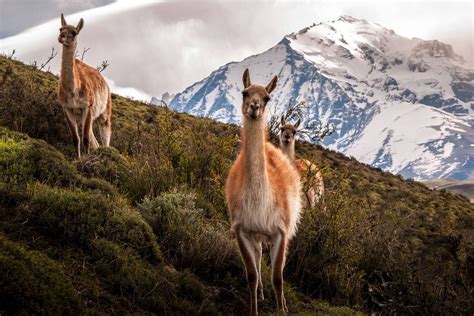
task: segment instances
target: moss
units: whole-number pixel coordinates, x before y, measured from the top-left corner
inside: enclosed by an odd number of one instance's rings
[[[108,285],[112,291],[129,297],[133,297],[141,304],[145,305],[151,310],[155,312],[161,312],[165,310],[167,300],[162,291],[158,291],[153,295],[148,295],[156,284],[165,283],[166,279],[158,275],[157,270],[140,260],[136,253],[129,249],[125,249],[114,242],[104,239],[96,239],[91,242],[94,252],[93,260],[97,272],[108,280]]]
[[[28,182],[35,180],[44,183],[65,187],[76,186],[99,191],[111,195],[117,195],[115,188],[107,182],[101,179],[94,178],[88,179],[78,174],[74,167],[67,160],[62,153],[44,141],[32,139],[22,134],[11,131],[5,128],[0,128],[0,162],[1,178],[2,182],[18,188],[24,188]]]
[[[331,306],[326,302],[318,300],[312,302],[309,308],[312,311],[299,313],[296,315],[301,315],[301,316],[305,315],[326,316],[334,315],[345,316],[363,316],[364,313],[356,311],[350,308],[346,307],[339,307]]]
[[[31,172],[31,166],[29,163],[25,163],[24,156],[25,144],[18,142],[14,141],[13,139],[2,136],[0,139],[0,165],[1,171],[0,176],[3,183],[8,183],[13,186],[19,183],[24,183],[28,178],[28,176]]]
[[[36,184],[28,187],[29,200],[26,209],[36,222],[51,234],[61,237],[86,248],[92,240],[98,237],[103,237],[115,242],[122,243],[133,249],[143,257],[156,261],[161,261],[161,254],[152,231],[148,225],[144,223],[139,214],[128,206],[123,200],[111,199],[95,191],[88,192],[77,189],[73,190],[59,189],[40,184]]]
[[[101,178],[118,187],[125,186],[130,176],[130,164],[127,159],[118,152],[115,148],[109,147],[101,147],[89,154],[90,155],[85,155],[82,159],[78,161],[77,166],[78,170],[83,174],[92,177]]]
[[[84,308],[77,293],[72,286],[70,281],[65,275],[60,266],[53,260],[38,251],[33,251],[25,249],[22,245],[8,240],[0,233],[0,270],[2,274],[0,281],[0,309],[8,314],[50,314],[53,310],[55,314],[80,314],[84,312]]]
[[[149,263],[144,262],[132,252],[124,248],[113,242],[102,239],[97,239],[93,241],[93,246],[95,250],[94,264],[98,272],[107,278],[112,291],[133,298],[136,303],[145,307],[150,311],[154,313],[167,314],[195,314],[197,305],[206,299],[206,290],[202,284],[196,278],[190,274],[177,272],[161,267],[155,267]],[[204,314],[211,314],[215,313],[215,309],[212,303],[207,306],[201,306]]]
[[[81,182],[77,173],[71,165],[65,158],[63,154],[56,150],[55,148],[43,141],[29,139],[28,146],[25,154],[25,158],[33,167],[31,175],[34,179],[54,185],[65,186],[75,185]]]

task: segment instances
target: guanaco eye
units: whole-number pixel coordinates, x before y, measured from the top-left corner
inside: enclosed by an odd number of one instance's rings
[[[264,99],[265,102],[268,102],[270,100],[270,96],[265,96]]]
[[[248,97],[249,95],[248,91],[245,90],[243,91],[242,92],[243,97]]]

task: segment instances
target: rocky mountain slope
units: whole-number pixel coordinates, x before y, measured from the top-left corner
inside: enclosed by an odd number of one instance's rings
[[[474,203],[474,180],[465,180],[443,179],[438,179],[436,180],[431,180],[423,181],[424,184],[429,187],[435,189],[439,189],[439,190],[443,189],[451,192],[463,195],[470,199],[471,202]]]
[[[229,123],[239,123],[241,75],[245,68],[249,67],[254,82],[265,83],[274,75],[278,76],[279,82],[272,99],[273,113],[280,113],[290,105],[305,101],[309,108],[303,119],[303,125],[310,126],[320,123],[329,124],[335,128],[335,133],[324,139],[323,144],[327,147],[354,157],[360,161],[409,178],[424,179],[448,177],[460,179],[472,178],[474,174],[474,70],[448,45],[435,40],[427,41],[415,38],[409,39],[379,25],[347,16],[343,16],[336,20],[315,24],[298,32],[287,35],[276,45],[263,53],[249,57],[239,62],[232,62],[221,67],[175,96],[170,104],[173,109]]]

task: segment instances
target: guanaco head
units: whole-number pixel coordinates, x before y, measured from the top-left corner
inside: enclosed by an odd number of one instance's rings
[[[296,133],[301,121],[300,119],[293,125],[285,122],[285,119],[283,115],[281,118],[280,133],[279,140],[280,138],[280,143],[283,147],[284,146],[294,145]]]
[[[77,36],[81,30],[84,24],[84,22],[82,18],[80,20],[77,26],[69,25],[67,23],[65,19],[63,14],[61,14],[61,28],[59,29],[60,33],[58,37],[58,41],[65,46],[71,47],[76,45],[77,41]]]
[[[242,108],[242,112],[244,116],[251,120],[257,120],[264,116],[265,110],[267,104],[270,99],[270,93],[275,89],[277,81],[277,77],[275,75],[272,79],[269,84],[265,87],[253,84],[251,84],[249,70],[246,68],[243,74],[243,78],[244,90],[242,91],[243,99]]]

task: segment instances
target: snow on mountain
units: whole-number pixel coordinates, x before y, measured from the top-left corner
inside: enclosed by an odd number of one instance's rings
[[[150,103],[151,104],[159,106],[165,106],[167,107],[171,100],[174,98],[175,94],[171,94],[168,92],[166,92],[162,94],[161,98],[153,97],[151,98]]]
[[[361,161],[410,178],[423,179],[446,177],[462,179],[474,178],[474,69],[468,67],[461,56],[455,54],[451,46],[435,40],[429,41],[405,38],[377,24],[343,15],[338,20],[316,24],[286,36],[276,45],[263,53],[249,57],[239,62],[232,62],[221,67],[201,81],[194,84],[175,96],[170,105],[173,109],[232,123],[240,123],[241,86],[241,76],[245,68],[249,67],[253,82],[266,84],[274,74],[278,76],[278,87],[272,95],[271,112],[278,113],[296,102],[304,101],[311,106],[303,121],[304,126],[320,122],[332,124],[336,129],[335,133],[324,139],[323,144],[328,147],[353,156]]]

